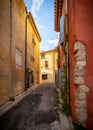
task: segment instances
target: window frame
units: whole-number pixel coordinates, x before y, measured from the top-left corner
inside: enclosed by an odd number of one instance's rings
[[[45,68],[48,68],[48,61],[45,61]]]
[[[41,54],[41,59],[45,59],[45,54]]]
[[[22,66],[22,54],[20,50],[16,48],[15,53],[15,60],[16,68],[21,68]]]
[[[31,51],[31,56],[35,57],[34,56],[34,46],[32,46]]]
[[[46,74],[42,74],[42,80],[47,80],[48,79],[48,75]]]

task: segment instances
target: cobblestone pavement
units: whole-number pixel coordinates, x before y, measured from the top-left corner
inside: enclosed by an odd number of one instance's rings
[[[0,118],[0,130],[60,130],[59,120],[59,116],[57,112],[56,112],[54,108],[55,106],[55,102],[56,90],[55,85],[51,84],[43,84],[38,87],[38,88],[33,91],[22,100],[15,106],[5,114],[1,117]]]

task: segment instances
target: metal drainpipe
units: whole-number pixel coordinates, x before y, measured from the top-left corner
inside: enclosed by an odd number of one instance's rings
[[[10,88],[9,92],[10,98],[12,97],[12,0],[10,0],[10,67],[9,80],[9,87],[10,85],[9,90]]]
[[[28,14],[27,9],[26,7],[26,12],[25,25],[25,92],[27,89],[27,22]]]

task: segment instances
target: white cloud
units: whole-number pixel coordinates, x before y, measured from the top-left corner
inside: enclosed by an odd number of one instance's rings
[[[44,25],[38,22],[36,22],[36,24],[39,30],[41,29],[45,29],[45,27],[43,26]]]
[[[35,17],[35,16],[37,12],[40,8],[42,5],[44,1],[45,0],[32,0],[32,4],[31,11],[34,17]]]
[[[55,46],[59,45],[58,44],[58,39],[51,39],[53,40],[48,40],[48,43],[50,43],[54,45]]]

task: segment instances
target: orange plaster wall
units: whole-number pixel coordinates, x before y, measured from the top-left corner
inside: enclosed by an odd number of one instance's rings
[[[74,70],[75,60],[73,51],[73,47],[75,39],[75,35],[74,31],[75,33],[74,25],[75,27],[74,23],[75,25],[74,20],[74,7],[73,9],[74,1],[72,0],[73,1],[69,0],[68,1],[68,6],[69,4],[68,9],[68,43],[69,49],[68,47],[69,51],[69,69],[70,75],[69,73],[69,78],[70,82],[69,80],[70,84],[70,96],[71,110],[72,118],[74,121],[75,114],[74,116],[75,112],[74,114],[75,110],[75,96],[76,88],[74,84]]]
[[[62,6],[62,15],[65,14],[66,8],[66,0],[64,0]]]
[[[85,76],[85,81],[90,90],[87,96],[87,123],[86,121],[87,130],[93,130],[93,0],[78,0],[80,1],[74,0],[68,0],[69,4],[68,10],[69,24],[69,48],[70,66],[70,84],[71,100],[72,112],[72,116],[74,119],[74,113],[75,107],[74,102],[75,104],[75,86],[73,82],[74,80],[74,76],[73,78],[74,72],[73,73],[75,62],[73,50],[73,46],[75,41],[80,41],[85,44],[86,48],[86,59]]]

